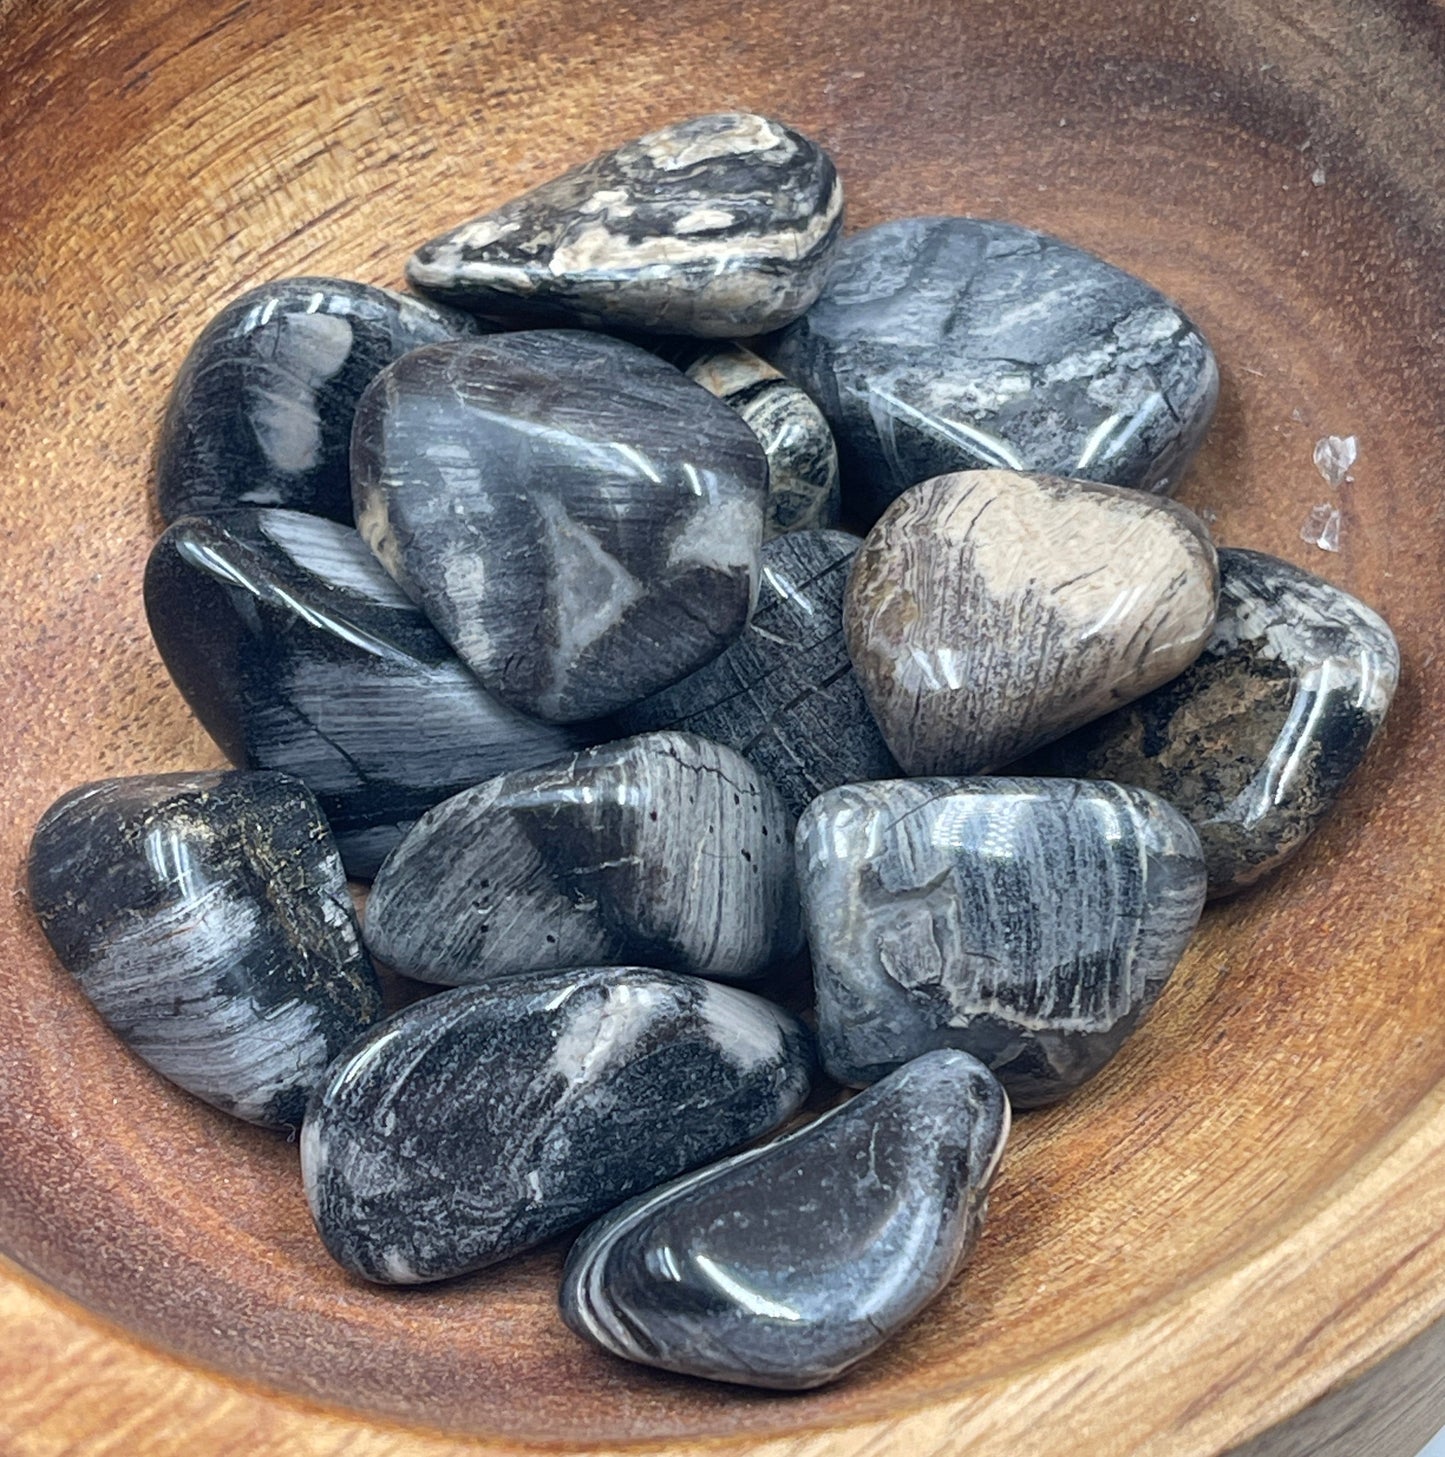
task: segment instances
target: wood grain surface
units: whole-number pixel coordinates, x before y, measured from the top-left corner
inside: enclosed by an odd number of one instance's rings
[[[1178,4],[815,0],[807,5],[496,0],[456,5],[0,0],[1,443],[7,472],[0,605],[0,858],[10,893],[0,913],[0,1252],[0,1453],[69,1453],[423,1454],[700,1449],[810,1457],[826,1453],[1406,1457],[1445,1413],[1438,1358],[1445,1307],[1445,818],[1445,687],[1434,661],[1445,619],[1445,188],[1445,9],[1427,0]],[[1182,499],[1217,514],[1218,537],[1300,561],[1377,607],[1397,628],[1406,668],[1391,722],[1327,828],[1276,880],[1207,913],[1198,938],[1152,1018],[1104,1077],[1061,1107],[1020,1118],[975,1263],[926,1317],[837,1387],[788,1399],[673,1378],[606,1360],[569,1335],[552,1312],[560,1249],[431,1291],[366,1289],[329,1264],[305,1213],[294,1146],[218,1115],[162,1084],[109,1036],[50,956],[23,902],[23,856],[31,825],[58,793],[87,778],[219,762],[169,682],[144,628],[139,574],[157,525],[148,497],[149,455],[170,378],[208,313],[264,277],[317,270],[395,285],[413,243],[607,145],[676,116],[729,105],[775,112],[830,147],[849,186],[852,226],[917,211],[1003,216],[1095,249],[1173,294],[1215,343],[1225,374],[1220,418]],[[1297,530],[1326,492],[1309,456],[1324,433],[1359,437],[1338,556],[1305,546]]]

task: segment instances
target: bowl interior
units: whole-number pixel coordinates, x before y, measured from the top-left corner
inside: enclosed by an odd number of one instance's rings
[[[0,109],[6,141],[0,212],[15,228],[0,286],[0,433],[8,466],[0,856],[12,893],[0,915],[0,950],[11,988],[0,1009],[0,1250],[132,1332],[212,1367],[363,1411],[435,1427],[554,1441],[776,1432],[901,1412],[983,1380],[996,1382],[1146,1309],[1254,1244],[1365,1157],[1445,1074],[1444,909],[1429,872],[1445,849],[1441,675],[1430,671],[1445,607],[1440,489],[1445,230],[1431,121],[1445,69],[1431,8],[1198,6],[928,3],[621,7],[568,0],[499,0],[485,7],[280,4],[230,9],[98,2],[81,8],[0,7]],[[591,1352],[553,1314],[559,1249],[442,1288],[386,1292],[351,1281],[328,1260],[308,1221],[293,1144],[218,1116],[152,1076],[109,1035],[50,955],[25,906],[23,864],[30,827],[54,796],[88,778],[219,763],[167,678],[143,624],[140,572],[157,527],[149,500],[149,456],[169,381],[209,314],[247,287],[282,273],[327,272],[395,286],[412,244],[609,144],[678,116],[735,105],[781,115],[829,146],[846,180],[853,227],[920,211],[1005,216],[1092,248],[1172,293],[1211,337],[1224,371],[1219,419],[1180,498],[1215,515],[1218,538],[1299,561],[1376,606],[1397,629],[1406,670],[1390,723],[1325,829],[1285,871],[1256,891],[1212,909],[1155,1014],[1098,1083],[1058,1109],[1020,1117],[975,1261],[925,1318],[835,1388],[786,1399],[636,1370]],[[1321,435],[1357,435],[1355,478],[1330,495],[1310,458]],[[1332,497],[1344,511],[1339,554],[1306,546],[1298,531],[1311,506]]]

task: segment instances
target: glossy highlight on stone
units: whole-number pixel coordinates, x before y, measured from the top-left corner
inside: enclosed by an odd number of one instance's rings
[[[378,377],[358,409],[352,452],[358,528],[381,562],[492,692],[522,710],[553,722],[576,722],[610,713],[693,671],[742,632],[755,595],[767,475],[762,446],[735,412],[650,352],[616,339],[573,331],[534,331],[416,350]]]
[[[616,1356],[686,1374],[766,1388],[803,1389],[831,1381],[871,1353],[941,1292],[970,1255],[986,1213],[988,1191],[1007,1138],[1011,1113],[1002,1089],[983,1066],[962,1052],[929,1053],[797,1132],[646,1193],[590,1225],[573,1247],[564,1274],[559,1305],[570,1328]]]
[[[317,795],[350,876],[368,879],[422,812],[461,789],[511,769],[530,767],[558,758],[590,741],[577,731],[533,720],[488,694],[377,562],[353,528],[300,512],[252,509],[174,522],[153,548],[146,570],[145,601],[151,632],[176,685],[213,738],[236,765],[294,773]]]
[[[817,303],[786,332],[760,345],[766,355],[821,405],[835,433],[842,463],[845,515],[871,523],[907,486],[943,473],[992,467],[1077,477],[1162,493],[1174,491],[1210,422],[1218,395],[1218,369],[1206,340],[1176,305],[1157,290],[1080,248],[1015,224],[958,217],[922,217],[888,221],[847,239]]]
[[[1250,886],[1296,852],[1324,819],[1385,718],[1399,677],[1400,655],[1393,634],[1377,613],[1344,591],[1285,561],[1245,549],[1220,550],[1220,609],[1213,633],[1195,664],[1154,692],[1050,745],[1028,761],[1027,772],[1063,774],[1140,785],[1171,801],[1193,824],[1203,845],[1212,897]]]
[[[816,298],[841,236],[844,192],[831,160],[817,144],[781,123],[748,113],[718,113],[677,122],[616,148],[422,245],[406,266],[411,286],[501,324],[527,326],[566,324],[728,338],[776,329],[796,318]]]
[[[169,400],[156,459],[156,491],[163,520],[250,506],[282,506],[317,513],[348,523],[352,518],[349,453],[353,416],[363,390],[381,369],[409,350],[475,332],[476,323],[467,315],[387,290],[343,279],[305,277],[276,280],[247,292],[217,314],[203,330],[184,361]]]
[[[1198,838],[1179,812],[1149,792],[1107,783],[1001,778],[912,780],[846,786],[819,797],[800,821],[796,854],[814,969],[821,1056],[830,1075],[847,1084],[869,1084],[929,1050],[947,1047],[965,1050],[993,1069],[1016,1107],[1033,1107],[1065,1096],[1100,1071],[1155,1001],[1181,956],[1203,907],[1206,877]]]
[[[490,1265],[597,1215],[614,1204],[780,1125],[807,1095],[812,1052],[807,1030],[788,1013],[748,993],[687,977],[625,966],[572,970],[453,990],[414,1004],[386,1020],[336,1062],[308,1109],[301,1140],[302,1175],[313,1217],[331,1255],[350,1272],[380,1283],[409,1284],[448,1278]]]
[[[1198,518],[1177,503],[1095,483],[983,470],[939,477],[907,490],[876,523],[858,553],[845,598],[844,627],[858,679],[891,751],[908,774],[972,774],[996,768],[1175,677],[1201,652],[1214,622],[1218,566],[1209,533]]]
[[[111,1028],[159,1074],[230,1115],[265,1126],[299,1128],[308,1096],[336,1055],[382,1014],[381,988],[361,946],[342,867],[314,798],[298,780],[272,773],[210,772],[102,780],[63,795],[43,816],[31,841],[28,870],[31,905],[55,953]]]
[[[688,731],[735,749],[774,781],[795,816],[822,791],[844,783],[890,777],[899,773],[867,705],[848,656],[842,625],[843,594],[859,539],[842,531],[796,531],[764,543],[759,603],[743,635],[699,671],[617,715],[616,723],[626,733],[668,728]]]
[[[690,734],[657,732],[586,750],[544,768],[514,771],[464,791],[425,814],[380,869],[368,903],[364,927],[367,946],[382,963],[417,979],[456,986],[543,969],[631,963],[723,979],[749,979],[799,951],[802,935],[791,849],[793,820],[775,787],[739,754]]]
[[[764,540],[788,532],[827,528],[836,524],[839,512],[839,474],[836,448],[828,423],[812,399],[759,356],[736,344],[707,350],[686,366],[687,375],[734,409],[757,436],[768,458],[769,478]]]

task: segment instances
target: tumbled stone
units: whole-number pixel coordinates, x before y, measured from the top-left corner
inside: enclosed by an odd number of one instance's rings
[[[57,956],[111,1028],[157,1073],[227,1113],[263,1126],[299,1127],[308,1096],[334,1057],[382,1013],[381,989],[361,946],[341,864],[312,794],[297,780],[273,773],[210,772],[111,779],[87,784],[63,796],[44,814],[31,841],[28,870],[31,905]]]
[[[1060,1098],[1100,1072],[1159,995],[1187,944],[1203,905],[1206,878],[1198,839],[1181,814],[1149,792],[1107,783],[1002,778],[926,779],[846,786],[819,797],[799,822],[797,856],[814,970],[821,1056],[830,1075],[847,1084],[867,1084],[931,1049],[950,1047],[969,1052],[994,1070],[1016,1107],[1032,1107]]]
[[[553,722],[580,721],[614,711],[697,669],[742,631],[755,596],[767,471],[761,445],[736,413],[653,354],[620,340],[572,331],[536,331],[471,340],[414,351],[381,375],[358,408],[352,460],[358,525],[370,548],[488,687],[513,706]]]
[[[565,1269],[559,1305],[571,1329],[617,1356],[685,1374],[762,1387],[800,1390],[829,1382],[863,1359],[938,1296],[968,1258],[986,1214],[987,1194],[1008,1134],[1010,1109],[998,1082],[974,1058],[944,1050],[925,1055],[799,1131],[642,1195],[590,1225],[573,1247]]]
[[[616,723],[626,733],[668,728],[690,731],[736,750],[772,779],[795,816],[822,790],[844,783],[890,777],[899,773],[867,705],[849,659],[842,628],[842,597],[859,539],[841,531],[793,532],[764,543],[759,604],[743,635],[699,671],[617,715]]]
[[[780,123],[748,113],[719,113],[674,123],[602,155],[422,245],[407,264],[407,278],[415,288],[502,324],[528,326],[568,324],[730,338],[776,329],[795,319],[817,296],[841,235],[844,191],[829,157],[815,142]]]
[[[484,1267],[576,1225],[627,1198],[777,1126],[794,1112],[808,1092],[811,1051],[807,1030],[786,1012],[748,993],[687,977],[629,967],[606,967],[530,976],[439,994],[393,1015],[339,1059],[309,1107],[301,1141],[302,1174],[313,1217],[330,1253],[348,1270],[376,1282],[406,1284],[442,1279]]]
[[[911,488],[879,520],[858,552],[845,597],[844,622],[849,649],[864,692],[896,761],[910,774],[969,774],[994,768],[1148,691],[1182,671],[1202,650],[1214,621],[1218,567],[1207,529],[1191,512],[1172,502],[1099,484],[993,470],[946,475]]]
[[[688,734],[657,732],[586,750],[550,766],[502,775],[454,796],[422,817],[378,872],[365,915],[366,944],[381,962],[420,980],[457,985],[542,969],[629,962],[724,979],[749,978],[799,951],[802,933],[791,851],[793,820],[775,787],[734,751]]]
[[[1163,493],[1174,490],[1209,425],[1218,394],[1218,370],[1208,343],[1174,303],[1148,285],[1081,249],[1014,224],[957,217],[903,218],[862,231],[845,241],[820,299],[789,331],[761,345],[764,353],[821,405],[838,441],[846,515],[871,523],[902,490],[926,478],[954,471],[995,467],[1076,477]]]
[[[213,318],[190,349],[173,388],[163,424],[156,464],[158,505],[164,520],[246,506],[281,506],[319,513],[347,523],[353,518],[348,460],[353,416],[363,390],[382,368],[413,348],[475,332],[475,323],[467,315],[383,289],[341,279],[307,277],[276,280],[245,293]]]
[[[757,355],[735,344],[697,356],[687,367],[687,375],[734,409],[755,433],[767,456],[769,468],[768,496],[763,538],[767,539],[787,532],[831,527],[837,522],[839,510],[839,478],[836,448],[827,422],[813,400]]]
[[[145,601],[151,632],[175,683],[209,733],[236,765],[294,773],[317,795],[350,875],[369,879],[421,812],[461,789],[508,770],[549,762],[589,742],[579,732],[528,718],[488,693],[383,570],[352,527],[290,510],[252,509],[178,521],[157,541],[146,568]]]
[[[1399,651],[1387,623],[1353,596],[1286,562],[1254,551],[1220,550],[1220,610],[1209,644],[1190,668],[1154,692],[1038,752],[1027,770],[1139,784],[1172,802],[1192,822],[1202,841],[1212,897],[1251,885],[1296,852],[1325,817],[1386,716],[1399,675]]]

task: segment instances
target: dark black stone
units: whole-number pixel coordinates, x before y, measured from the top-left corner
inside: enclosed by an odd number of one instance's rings
[[[337,1062],[308,1110],[301,1142],[302,1174],[314,1218],[330,1253],[348,1270],[380,1283],[412,1283],[441,1279],[486,1266],[583,1222],[622,1200],[774,1128],[794,1112],[808,1091],[811,1051],[806,1029],[778,1007],[732,988],[649,970],[611,966],[529,976],[439,994],[391,1016]]]
[[[307,277],[276,280],[251,290],[223,309],[203,330],[184,361],[170,397],[156,461],[158,504],[164,520],[244,506],[284,506],[350,521],[349,443],[356,405],[367,384],[386,365],[413,348],[474,332],[477,325],[465,315],[389,291],[338,278]]]
[[[147,566],[144,597],[152,634],[177,685],[210,734],[237,765],[295,773],[317,794],[350,875],[368,879],[423,811],[461,789],[504,771],[546,763],[590,741],[585,734],[529,719],[488,693],[389,578],[352,528],[301,512],[247,509],[212,518],[187,518],[173,524],[156,544]]]
[[[985,1216],[988,1189],[1010,1128],[1008,1102],[995,1077],[966,1053],[928,1053],[798,1132],[647,1193],[598,1220],[581,1235],[567,1261],[559,1304],[569,1327],[616,1355],[665,1369],[760,1387],[798,1389],[828,1382],[868,1355],[940,1293],[968,1257]]]
[[[1175,490],[1212,417],[1218,390],[1218,370],[1206,340],[1172,302],[1153,288],[1081,249],[1014,224],[963,218],[906,218],[877,225],[846,240],[819,300],[789,329],[755,346],[820,404],[834,431],[842,470],[845,520],[866,527],[909,485],[948,472],[987,468],[1048,473],[1161,492]]]
[[[893,777],[901,773],[889,753],[854,674],[842,631],[843,594],[859,539],[842,532],[818,530],[788,533],[764,543],[758,605],[744,634],[699,671],[618,714],[615,721],[625,734],[669,727],[692,732],[737,750],[771,778],[796,816],[822,791],[847,783]]]
[[[572,331],[535,331],[439,345],[413,353],[380,375],[359,406],[352,451],[358,527],[377,557],[490,689],[524,711],[554,722],[580,721],[614,711],[698,668],[743,630],[755,591],[767,479],[766,459],[756,437],[733,410],[651,353],[615,338]]]
[[[270,1127],[299,1127],[308,1096],[334,1057],[382,1013],[381,990],[362,950],[341,864],[314,798],[299,781],[280,774],[226,772],[142,776],[87,784],[56,801],[39,823],[29,849],[29,888],[33,908],[55,952],[111,1027],[157,1072],[227,1113]]]

